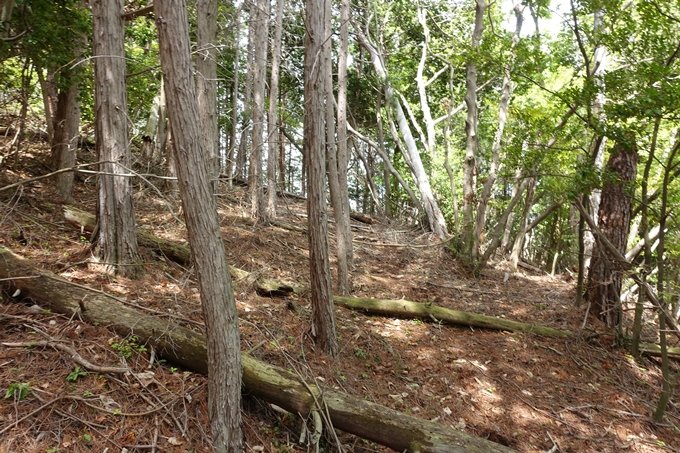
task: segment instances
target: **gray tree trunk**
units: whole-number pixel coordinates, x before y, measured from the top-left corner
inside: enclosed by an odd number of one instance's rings
[[[54,119],[54,133],[52,137],[53,166],[56,170],[75,166],[77,155],[79,136],[80,114],[80,104],[78,97],[80,92],[77,80],[77,71],[67,71],[71,83],[67,88],[63,88],[57,95],[57,107]],[[56,191],[66,203],[72,203],[73,199],[74,172],[65,172],[57,175],[55,179]]]
[[[241,391],[242,377],[238,320],[224,244],[222,239],[216,205],[209,178],[210,171],[201,136],[202,132],[199,117],[195,83],[192,76],[192,65],[186,5],[184,1],[156,0],[155,5],[157,27],[159,36],[161,63],[165,76],[169,114],[174,136],[180,192],[183,200],[188,233],[200,291],[207,336],[208,388],[208,404],[214,451],[221,453],[241,453],[243,445],[241,427]]]
[[[525,237],[529,220],[529,216],[534,202],[534,198],[537,179],[536,177],[530,177],[524,207],[510,257],[511,268],[516,271],[518,262],[520,259],[524,246]]]
[[[433,194],[427,175],[422,164],[419,152],[400,102],[398,97],[389,83],[388,76],[381,55],[376,46],[358,29],[357,36],[362,46],[370,53],[375,72],[384,84],[387,104],[394,108],[398,127],[403,137],[408,158],[412,172],[420,193],[423,206],[427,215],[430,228],[436,234],[442,238],[449,237],[444,217]]]
[[[383,160],[384,195],[384,199],[383,204],[386,217],[391,218],[392,216],[392,207],[391,198],[392,198],[390,181],[391,177],[390,166],[391,164],[389,152],[385,149],[384,142],[384,131],[382,119],[382,91],[378,90],[376,105],[376,119],[378,138],[378,147],[381,148],[377,150]]]
[[[474,249],[473,245],[474,223],[473,215],[474,207],[476,164],[476,156],[478,143],[477,130],[477,68],[474,55],[466,65],[466,92],[465,101],[467,108],[467,116],[465,128],[467,138],[464,162],[463,199],[463,222],[461,230],[465,255],[474,263],[478,260],[479,251]],[[475,55],[479,48],[483,31],[483,23],[485,11],[488,5],[482,0],[475,0],[475,24],[472,38],[471,51]]]
[[[226,175],[230,185],[232,182],[232,177],[234,173],[234,160],[236,152],[238,125],[239,98],[240,48],[241,13],[245,3],[241,2],[236,10],[234,20],[234,69],[232,95],[232,109],[231,120],[232,126],[229,149],[226,158]]]
[[[54,120],[57,108],[57,89],[55,84],[53,75],[49,75],[51,71],[47,70],[47,79],[43,72],[44,68],[37,67],[36,69],[41,89],[45,114],[45,118],[48,137],[51,143],[53,142],[54,134]]]
[[[255,21],[254,33],[250,37],[253,42],[253,88],[252,133],[249,163],[248,183],[251,205],[251,216],[256,219],[268,221],[262,183],[262,156],[264,151],[265,97],[265,89],[267,66],[267,52],[270,6],[270,0],[255,0],[253,8],[255,16],[250,18]]]
[[[196,60],[196,89],[199,112],[203,132],[202,133],[204,151],[208,157],[209,171],[210,178],[213,182],[213,191],[217,190],[217,179],[219,175],[218,137],[217,98],[217,22],[218,0],[197,0],[196,6],[197,12],[197,18],[196,37],[197,41]]]
[[[349,38],[349,29],[350,9],[349,0],[341,0],[340,44],[338,54],[338,98],[337,121],[337,154],[339,193],[341,199],[342,215],[338,224],[338,253],[345,254],[348,268],[352,269],[354,265],[351,227],[350,222],[350,212],[348,182],[349,150],[347,126],[347,73]]]
[[[497,174],[499,170],[501,144],[508,113],[508,109],[511,93],[511,73],[516,52],[516,47],[519,42],[523,19],[522,13],[525,7],[518,0],[514,0],[514,10],[516,18],[516,25],[513,40],[510,61],[504,70],[504,75],[502,84],[500,104],[498,114],[498,123],[492,147],[492,157],[488,175],[481,192],[478,205],[473,236],[473,255],[478,255],[480,246],[483,242],[484,232],[488,207],[488,203],[491,197],[492,190],[497,178]]]
[[[304,139],[305,161],[308,174],[307,178],[308,196],[308,217],[311,300],[312,309],[311,332],[315,341],[324,351],[333,356],[337,355],[338,351],[332,295],[329,254],[325,180],[325,106],[324,102],[326,61],[322,56],[325,33],[325,23],[331,19],[325,16],[325,0],[306,0],[305,18],[306,22],[305,44],[304,123]]]
[[[97,156],[100,161],[111,161],[100,165],[102,174],[99,179],[98,217],[99,227],[97,254],[106,271],[128,276],[136,276],[141,269],[136,237],[132,195],[132,186],[130,178],[122,175],[129,172],[119,164],[130,167],[130,151],[128,141],[127,107],[125,75],[124,24],[122,16],[123,10],[123,0],[92,0],[91,5],[93,20],[93,47],[95,87],[95,123]]]
[[[284,0],[277,0],[276,7],[276,15],[274,29],[274,40],[272,46],[272,55],[269,100],[268,123],[267,184],[267,201],[266,210],[268,218],[276,218],[277,187],[277,161],[279,157],[278,147],[278,141],[281,134],[278,133],[278,117],[277,112],[279,92],[279,83],[280,61],[282,38],[282,27],[284,8]]]
[[[238,153],[236,157],[235,177],[240,178],[244,178],[247,159],[248,157],[247,147],[251,129],[252,125],[253,101],[253,70],[254,38],[256,28],[257,4],[255,0],[250,0],[250,5],[248,37],[248,43],[246,55],[246,76],[243,89],[244,91],[242,119],[241,134],[239,144]],[[244,1],[244,8],[246,3]]]
[[[349,295],[349,253],[351,253],[351,234],[349,227],[349,205],[345,206],[346,197],[343,197],[343,188],[346,192],[346,177],[342,188],[340,178],[341,166],[340,151],[347,153],[346,112],[346,50],[343,58],[341,50],[338,55],[338,67],[340,63],[340,59],[344,58],[344,72],[342,76],[345,87],[338,86],[338,111],[337,115],[338,141],[336,146],[336,120],[334,107],[332,43],[331,21],[326,19],[325,28],[325,39],[323,49],[323,54],[326,61],[325,84],[326,99],[330,101],[326,105],[326,148],[328,167],[328,177],[333,214],[336,221],[337,243],[336,255],[337,259],[337,285],[339,293]],[[331,0],[326,0],[325,7],[325,15],[331,17]],[[343,141],[340,145],[340,128],[343,129]]]

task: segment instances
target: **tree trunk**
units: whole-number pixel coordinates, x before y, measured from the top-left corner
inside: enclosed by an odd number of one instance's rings
[[[517,264],[522,254],[524,247],[525,236],[527,231],[527,227],[532,207],[533,207],[535,191],[537,182],[536,176],[529,178],[526,198],[525,199],[525,204],[523,209],[510,258],[510,264],[513,271],[517,271]]]
[[[285,191],[292,187],[292,184],[286,182],[289,175],[292,175],[292,170],[290,173],[287,168],[286,153],[286,139],[281,122],[281,120],[278,121],[277,128],[279,135],[277,157],[278,155],[278,186],[280,190]]]
[[[426,144],[426,151],[432,162],[434,162],[434,155],[436,143],[435,129],[435,125],[429,105],[426,89],[427,84],[424,75],[424,71],[428,54],[430,37],[426,19],[427,13],[425,6],[419,5],[417,12],[418,21],[423,29],[424,37],[424,41],[421,52],[421,57],[418,66],[416,78],[420,100],[421,110],[427,133],[425,144]]]
[[[338,224],[338,229],[343,232],[339,234],[339,248],[346,257],[348,268],[352,269],[354,265],[352,235],[349,217],[350,211],[348,181],[349,155],[350,157],[347,124],[347,77],[350,9],[349,0],[341,0],[341,12],[340,39],[338,55],[338,96],[337,119],[337,156],[339,191],[341,200],[342,214],[341,220]]]
[[[244,391],[305,418],[313,411],[327,409],[333,427],[388,447],[398,452],[443,453],[511,453],[516,450],[453,429],[435,422],[419,419],[357,397],[302,381],[298,376],[284,369],[264,363],[248,355],[243,355],[242,363]],[[85,321],[109,326],[124,338],[134,334],[144,344],[152,345],[160,356],[189,369],[203,374],[210,373],[206,339],[192,330],[131,308],[112,298],[74,285],[58,276],[32,266],[0,245],[0,279],[11,280],[11,293],[20,288],[22,297],[47,309],[70,316],[78,316]],[[11,279],[28,275],[37,277],[29,279]]]
[[[57,107],[54,122],[54,130],[52,146],[53,167],[57,170],[75,166],[79,139],[80,111],[80,104],[78,97],[80,92],[78,84],[76,71],[65,70],[69,74],[65,76],[71,81],[69,86],[60,90],[57,96]],[[57,193],[69,204],[73,199],[74,172],[64,172],[56,176],[55,183]]]
[[[247,149],[249,135],[249,131],[252,126],[253,102],[253,88],[254,42],[256,30],[256,26],[257,8],[256,1],[251,0],[251,4],[249,18],[248,45],[246,55],[246,76],[244,86],[244,93],[242,119],[242,126],[234,176],[240,179],[244,179],[247,159],[248,154]]]
[[[177,174],[176,153],[173,138],[173,133],[172,126],[168,118],[166,124],[165,143],[164,147],[166,159],[166,174],[167,178],[164,183],[165,189],[168,192],[171,199],[177,199],[179,192],[179,188],[177,178]]]
[[[513,211],[515,206],[521,197],[528,184],[528,178],[525,178],[519,186],[517,192],[510,201],[504,212],[498,221],[496,226],[492,232],[491,240],[484,253],[475,267],[475,274],[479,274],[486,265],[488,261],[501,244],[508,221]]]
[[[471,51],[473,55],[466,65],[466,91],[465,102],[467,106],[467,116],[465,128],[467,137],[466,146],[466,152],[463,165],[464,169],[463,192],[463,210],[462,241],[464,248],[464,254],[470,259],[473,264],[478,260],[479,251],[473,248],[474,221],[473,216],[475,191],[476,155],[478,143],[477,130],[477,98],[476,94],[477,86],[477,68],[475,60],[480,44],[483,32],[484,13],[488,5],[482,0],[475,0],[475,24],[472,38]]]
[[[163,78],[161,75],[161,85],[159,95],[159,110],[158,112],[159,120],[154,139],[154,149],[153,154],[156,160],[161,160],[166,154],[166,150],[169,131],[168,125],[167,110],[165,87]]]
[[[384,132],[382,118],[382,91],[378,89],[376,105],[376,119],[378,139],[378,147],[381,148],[376,150],[380,155],[383,160],[384,197],[384,201],[383,202],[385,215],[388,219],[392,217],[392,205],[391,201],[392,197],[391,188],[391,175],[390,168],[391,164],[389,152],[384,145]]]
[[[162,93],[164,89],[162,83],[158,93],[154,98],[151,108],[149,110],[149,114],[142,139],[143,140],[142,149],[142,155],[148,166],[152,165],[156,149],[155,144],[160,118],[160,108]]]
[[[325,109],[326,123],[326,155],[328,171],[328,182],[336,227],[337,291],[345,295],[349,295],[349,267],[347,251],[345,220],[345,210],[340,187],[339,172],[338,146],[336,146],[336,119],[334,107],[332,40],[331,20],[327,19],[325,23],[325,37],[323,45],[323,57],[325,61],[325,69],[324,80],[326,103]],[[325,17],[331,18],[331,0],[325,0]],[[344,146],[347,147],[346,136]],[[344,107],[346,108],[346,97]],[[340,126],[339,120],[337,126]],[[346,123],[342,124],[346,127]]]
[[[248,183],[250,195],[251,209],[251,216],[255,219],[268,221],[262,182],[262,157],[264,149],[265,97],[265,90],[267,62],[267,52],[270,6],[270,0],[254,0],[255,23],[254,34],[250,39],[254,39],[253,52],[253,90],[252,133],[249,163]]]
[[[202,135],[204,150],[208,158],[209,170],[209,177],[212,181],[213,191],[217,190],[219,171],[217,100],[217,26],[218,0],[196,0],[196,38],[197,42],[196,57],[196,87],[197,99],[202,130]]]
[[[238,129],[239,93],[240,65],[240,39],[241,23],[240,25],[242,10],[245,3],[241,2],[236,8],[235,15],[233,22],[234,32],[234,57],[232,97],[231,127],[230,144],[226,158],[226,176],[231,186],[234,172],[234,159],[236,155],[236,140]]]
[[[449,138],[451,128],[453,107],[455,100],[455,91],[453,88],[454,80],[454,68],[451,66],[448,85],[451,96],[443,133],[443,140],[445,156],[444,157],[444,167],[447,173],[452,200],[453,214],[453,229],[455,233],[459,233],[459,218],[458,195],[456,187],[456,177],[450,165],[449,157],[451,153],[451,148]]]
[[[330,20],[326,20],[326,37],[324,45],[324,55],[327,63],[326,74],[326,97],[328,101],[326,107],[327,154],[328,162],[328,176],[333,214],[336,222],[337,260],[337,280],[338,292],[345,295],[349,295],[349,270],[352,266],[353,256],[352,250],[351,229],[349,223],[349,205],[347,181],[348,151],[347,128],[347,72],[348,28],[349,10],[348,1],[344,0],[342,7],[340,48],[338,52],[338,79],[337,122],[334,114],[333,99],[332,33]],[[330,18],[331,12],[331,0],[326,0],[326,13]],[[335,134],[337,125],[337,138]]]
[[[106,271],[128,276],[136,276],[141,270],[136,238],[132,194],[132,186],[130,177],[121,175],[128,172],[120,163],[129,168],[131,158],[128,140],[127,106],[125,76],[125,64],[123,6],[123,0],[93,0],[91,4],[93,19],[93,49],[95,72],[95,86],[96,144],[98,160],[110,162],[101,165],[100,169],[103,174],[99,177],[98,220],[99,224],[98,255]]]
[[[175,154],[179,179],[179,185],[198,282],[207,334],[208,406],[214,451],[220,453],[241,452],[243,442],[241,428],[241,362],[238,320],[224,244],[222,240],[216,204],[210,182],[210,170],[202,144],[195,84],[192,75],[192,65],[186,5],[184,1],[155,0],[156,22],[159,37],[161,64],[165,76],[168,108],[174,134]]]
[[[305,160],[308,176],[308,201],[307,205],[308,217],[312,318],[311,333],[317,344],[326,352],[333,356],[337,354],[338,348],[333,307],[329,256],[325,180],[325,107],[324,103],[326,62],[322,55],[326,21],[330,21],[330,17],[325,17],[325,0],[306,0],[306,11],[304,100],[304,138]]]
[[[267,202],[266,207],[267,217],[271,219],[276,218],[277,184],[277,162],[279,154],[278,140],[281,136],[278,132],[278,119],[277,110],[279,98],[279,83],[280,61],[282,38],[282,33],[284,6],[284,0],[277,0],[276,7],[276,13],[274,37],[272,48],[272,56],[269,99],[268,122],[267,185]]]
[[[492,147],[492,156],[488,175],[483,185],[478,204],[473,237],[473,256],[479,254],[479,248],[483,244],[484,230],[486,226],[486,219],[488,207],[488,203],[491,197],[493,187],[496,181],[500,165],[500,158],[501,144],[506,123],[511,92],[511,72],[513,67],[516,51],[516,47],[519,42],[523,19],[522,13],[525,7],[517,0],[514,0],[514,4],[513,8],[516,16],[516,25],[512,43],[510,60],[504,70],[504,74],[501,91],[501,96],[498,114],[498,123]]]
[[[358,138],[365,142],[379,153],[390,174],[396,178],[399,183],[409,196],[413,206],[421,212],[424,210],[420,202],[414,193],[408,185],[408,184],[394,167],[383,145],[374,142],[367,137],[364,136],[354,129],[347,123],[348,131]]]
[[[45,78],[45,74],[43,72],[44,68],[37,67],[37,72],[42,94],[47,132],[50,143],[53,143],[54,137],[54,124],[57,107],[57,89],[54,81],[54,77],[47,69],[47,79]],[[0,0],[1,3],[4,0]]]
[[[378,76],[385,85],[386,102],[394,108],[399,129],[403,136],[408,157],[415,181],[421,194],[422,204],[427,215],[430,228],[433,232],[442,238],[448,238],[448,231],[444,217],[435,199],[421,160],[419,152],[400,102],[389,82],[387,73],[381,57],[375,45],[357,28],[357,36],[362,46],[370,53],[375,71]]]
[[[647,281],[647,276],[653,266],[652,243],[652,237],[660,233],[660,226],[657,226],[658,230],[656,234],[649,230],[649,196],[648,187],[651,168],[653,161],[654,163],[661,118],[657,117],[655,121],[652,138],[642,177],[640,202],[641,206],[641,223],[642,241],[626,253],[626,259],[633,261],[638,253],[634,249],[644,250],[644,265],[645,271],[641,276],[643,280]],[[640,338],[642,331],[642,318],[644,307],[644,294],[640,287],[638,296],[638,300],[635,306],[633,329],[631,343],[631,353],[634,357],[638,357]]]
[[[621,254],[625,254],[630,225],[632,196],[637,167],[637,147],[634,141],[628,137],[617,142],[607,164],[604,184],[598,217],[598,227]],[[602,245],[600,239],[596,237],[592,260],[588,274],[587,298],[591,303],[594,311],[607,326],[612,327],[618,326],[621,320],[620,293],[623,275],[623,271]]]
[[[377,188],[373,179],[374,171],[374,161],[373,155],[371,152],[371,147],[366,144],[366,154],[363,153],[360,147],[355,145],[353,148],[357,157],[362,163],[364,167],[366,175],[365,177],[366,189],[372,201],[373,201],[372,208],[375,207],[382,215],[383,213],[378,194]],[[373,214],[375,210],[371,209],[368,213]]]

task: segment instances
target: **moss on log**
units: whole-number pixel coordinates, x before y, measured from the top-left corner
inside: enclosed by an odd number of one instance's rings
[[[242,358],[244,391],[305,417],[318,408],[327,409],[334,427],[401,452],[438,453],[508,453],[516,451],[505,446],[452,429],[434,422],[419,419],[357,397],[303,382],[298,376],[279,367],[273,366],[244,354]],[[203,374],[207,373],[207,352],[206,339],[197,333],[167,320],[146,314],[103,294],[74,285],[59,276],[33,266],[4,247],[0,245],[0,277],[4,288],[10,295],[20,290],[18,297],[67,316],[77,315],[84,321],[108,326],[124,337],[135,335],[143,343],[153,346],[159,355],[186,368]]]
[[[568,337],[573,334],[568,331],[559,330],[534,324],[517,322],[489,316],[449,309],[430,304],[426,304],[404,300],[361,298],[334,296],[334,301],[339,304],[348,308],[381,315],[403,317],[414,317],[439,321],[446,323],[470,326],[498,330],[531,332],[540,335],[547,336]]]

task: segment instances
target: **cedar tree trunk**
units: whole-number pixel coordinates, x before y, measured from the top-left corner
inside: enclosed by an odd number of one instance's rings
[[[99,224],[98,255],[106,271],[128,276],[135,276],[140,270],[134,218],[131,179],[125,175],[128,171],[117,163],[130,167],[130,151],[128,141],[127,102],[126,96],[123,6],[123,0],[92,0],[91,5],[93,20],[93,42],[95,93],[95,123],[97,155],[100,161],[110,161],[99,166],[102,174],[99,179],[98,218]]]
[[[324,81],[326,62],[322,55],[322,47],[324,40],[324,23],[331,18],[325,18],[324,0],[306,0],[306,10],[304,107],[304,138],[305,160],[308,176],[308,218],[312,315],[311,328],[313,338],[322,349],[334,357],[339,350],[335,330],[329,255],[325,181],[325,128]]]
[[[242,449],[241,416],[241,362],[238,320],[226,255],[222,239],[216,205],[210,182],[210,170],[202,144],[195,85],[193,77],[186,3],[167,0],[155,0],[156,21],[159,37],[161,64],[165,77],[168,110],[172,127],[179,185],[198,282],[207,334],[208,406],[214,450],[219,453],[240,453]]]

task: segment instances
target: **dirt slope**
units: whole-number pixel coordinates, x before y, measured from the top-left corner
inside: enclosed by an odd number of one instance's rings
[[[255,295],[249,280],[236,283],[236,300],[241,320],[242,348],[255,356],[351,393],[426,419],[432,419],[526,452],[647,452],[680,451],[680,442],[674,431],[680,420],[679,408],[671,403],[665,425],[655,427],[649,417],[660,392],[660,372],[655,358],[632,359],[607,336],[584,330],[582,338],[566,340],[437,325],[417,320],[370,317],[341,308],[335,309],[342,351],[335,361],[316,350],[308,337],[309,301],[305,292],[282,299],[266,298]],[[51,349],[0,346],[0,390],[5,399],[0,399],[0,452],[52,452],[119,451],[208,452],[205,378],[156,360],[153,353],[131,339],[118,338],[107,329],[31,308],[30,301],[15,303],[22,295],[3,294],[0,303],[0,343],[20,343],[43,339],[45,334],[63,341],[95,365],[131,367],[135,374],[87,373],[65,353]],[[353,223],[356,268],[352,273],[353,295],[429,302],[448,307],[579,332],[585,310],[573,308],[574,283],[559,276],[516,274],[507,279],[501,263],[475,280],[433,236],[405,225]],[[168,313],[189,327],[202,330],[200,302],[193,273],[150,250],[143,250],[145,277],[135,281],[103,275],[91,264],[88,238],[64,222],[59,202],[46,179],[19,190],[0,193],[0,243],[79,285],[86,285],[139,305]],[[248,207],[241,189],[222,186],[218,202],[230,263],[257,275],[262,274],[304,287],[308,278],[304,202],[296,199],[280,199],[277,225],[254,224],[247,216]],[[308,445],[298,443],[303,420],[251,398],[245,398],[245,429],[248,451],[308,451]],[[158,236],[183,243],[186,232],[147,185],[137,188],[136,207],[138,226]],[[91,178],[77,185],[77,206],[94,212],[96,197]],[[33,164],[21,171],[5,170],[0,176],[0,187],[47,170]],[[382,447],[339,433],[344,451],[384,451]],[[321,445],[327,451],[337,451],[335,437],[326,433]],[[589,326],[602,330],[602,326],[591,318]],[[331,224],[331,245],[334,251],[334,228]]]

